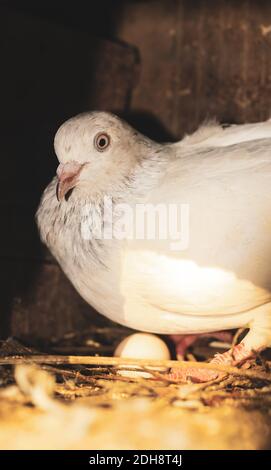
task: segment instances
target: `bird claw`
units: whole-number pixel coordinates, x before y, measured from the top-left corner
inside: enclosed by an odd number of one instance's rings
[[[168,375],[168,378],[173,381],[177,381],[186,382],[191,381],[195,383],[201,383],[223,378],[227,373],[209,369],[200,368],[200,363],[198,367],[180,368],[173,368]],[[226,365],[235,366],[243,363],[254,354],[252,353],[254,352],[246,349],[243,343],[240,343],[228,351],[222,354],[216,354],[210,363],[214,365]]]
[[[198,383],[202,383],[215,380],[224,377],[225,373],[209,369],[200,368],[200,364],[199,367],[179,368],[178,367],[171,369],[171,370],[167,377],[170,380],[174,382],[176,381],[185,383],[189,382]]]
[[[253,351],[249,350],[246,349],[243,343],[240,343],[231,349],[227,351],[222,354],[217,353],[213,359],[212,359],[211,363],[219,365],[219,364],[224,365],[229,365],[234,366],[239,365],[243,363],[252,356],[253,356]]]

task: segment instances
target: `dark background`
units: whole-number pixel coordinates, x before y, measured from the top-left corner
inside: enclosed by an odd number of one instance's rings
[[[221,122],[237,123],[258,121],[269,117],[271,105],[271,3],[267,1],[148,0],[76,1],[12,1],[0,1],[0,56],[1,150],[0,193],[1,215],[0,250],[0,337],[14,336],[30,344],[36,345],[53,338],[58,339],[70,333],[110,324],[102,317],[96,314],[79,297],[45,249],[41,246],[35,225],[34,216],[42,191],[54,174],[57,163],[53,150],[53,137],[59,125],[66,119],[79,112],[89,109],[110,110],[124,116],[136,127],[151,137],[161,141],[181,138],[184,133],[193,131],[205,118],[217,117]]]

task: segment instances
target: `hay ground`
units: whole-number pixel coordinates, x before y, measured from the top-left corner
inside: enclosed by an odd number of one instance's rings
[[[131,370],[131,365],[99,365],[99,356],[96,364],[87,365],[47,364],[35,364],[34,359],[27,364],[13,365],[7,364],[0,366],[0,449],[187,449],[263,449],[270,448],[271,438],[271,374],[269,370],[269,363],[264,357],[251,362],[249,372],[240,369],[240,375],[228,373],[222,379],[204,384],[192,384],[171,383],[163,377],[163,373],[154,372],[147,365],[141,369],[150,373],[149,378],[123,376],[123,369]],[[29,353],[34,352],[11,340],[2,344],[1,357],[11,361],[19,355],[21,359],[34,358]],[[94,354],[93,346],[97,350],[103,346],[96,340],[95,347],[88,339],[92,358]],[[208,347],[200,345],[200,355],[208,354]],[[199,355],[198,351],[193,351],[193,357]],[[67,352],[68,346],[62,344],[63,349]],[[61,350],[61,345],[54,349]]]

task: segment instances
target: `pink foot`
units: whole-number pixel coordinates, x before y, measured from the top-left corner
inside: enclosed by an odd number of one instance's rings
[[[196,334],[182,335],[170,335],[170,339],[174,342],[176,350],[176,354],[177,358],[184,358],[186,352],[189,347],[199,338],[214,338],[224,342],[232,343],[233,333],[229,331],[217,331],[219,332],[205,333]]]
[[[216,354],[214,358],[210,362],[214,364],[228,365],[235,366],[243,363],[254,355],[254,351],[246,349],[244,343],[240,343],[229,350],[222,354]]]
[[[213,380],[224,377],[225,373],[214,370],[201,368],[199,363],[199,367],[177,368],[171,369],[171,372],[168,374],[168,378],[173,381],[179,381],[184,382],[191,381],[195,383],[207,382]],[[230,350],[222,354],[218,354],[212,359],[210,363],[216,365],[229,365],[234,366],[244,362],[252,356],[253,356],[253,351],[246,349],[243,343],[240,343]]]
[[[200,368],[200,367],[179,368],[175,368],[171,369],[171,371],[167,376],[168,380],[175,381],[186,383],[186,382],[201,383],[211,381],[223,376],[225,374],[213,370]]]

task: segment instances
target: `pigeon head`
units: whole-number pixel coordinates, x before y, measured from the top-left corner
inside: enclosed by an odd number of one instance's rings
[[[54,142],[55,151],[60,164],[57,169],[58,185],[57,196],[59,200],[63,200],[68,192],[73,189],[85,194],[104,191],[110,191],[110,187],[116,187],[123,178],[127,178],[138,164],[146,155],[154,143],[139,133],[115,115],[104,112],[89,112],[74,117],[65,122],[57,131]]]

